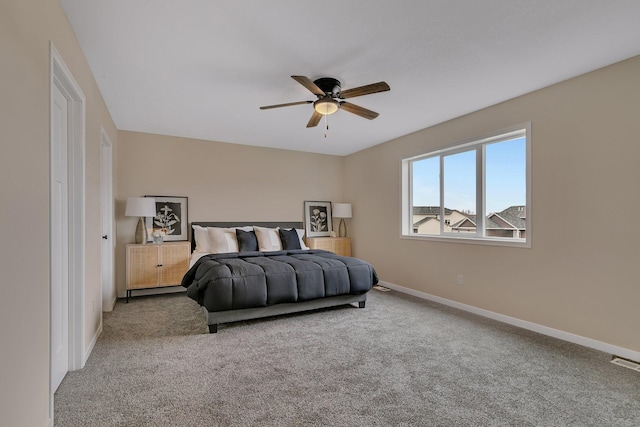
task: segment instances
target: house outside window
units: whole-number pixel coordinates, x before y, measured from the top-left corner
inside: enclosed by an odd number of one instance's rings
[[[530,161],[531,143],[531,127],[529,123],[476,139],[444,147],[416,156],[402,160],[402,237],[457,241],[531,247]]]

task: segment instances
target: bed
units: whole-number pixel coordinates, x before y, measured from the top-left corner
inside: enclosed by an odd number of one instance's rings
[[[379,281],[374,268],[367,262],[356,258],[340,256],[328,251],[307,249],[302,238],[302,222],[253,222],[249,227],[246,222],[193,222],[192,227],[192,264],[182,281],[182,286],[187,287],[187,295],[202,305],[210,333],[216,333],[220,324],[356,303],[361,308],[365,307],[367,292]]]

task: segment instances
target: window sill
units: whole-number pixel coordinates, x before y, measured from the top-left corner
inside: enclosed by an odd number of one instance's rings
[[[531,248],[531,242],[524,239],[512,239],[490,238],[479,238],[459,237],[427,235],[411,235],[401,234],[400,239],[431,241],[437,242],[452,243],[467,244],[482,245],[525,248]]]

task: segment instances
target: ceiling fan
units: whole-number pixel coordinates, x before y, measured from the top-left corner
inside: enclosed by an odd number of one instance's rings
[[[260,107],[261,110],[305,104],[313,104],[314,111],[306,127],[315,127],[323,116],[329,115],[335,113],[339,108],[370,120],[374,119],[380,114],[349,102],[344,101],[344,99],[376,93],[390,90],[389,85],[385,82],[380,82],[345,90],[342,90],[340,81],[336,79],[327,77],[320,78],[313,81],[304,76],[290,76],[319,98],[314,101],[310,100],[265,106]]]

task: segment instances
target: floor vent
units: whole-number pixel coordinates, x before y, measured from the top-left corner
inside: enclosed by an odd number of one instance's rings
[[[380,285],[374,285],[373,288],[379,291],[386,292],[390,291],[390,289]]]
[[[610,363],[613,363],[620,366],[640,372],[640,364],[636,362],[625,359],[615,356],[614,355]]]

